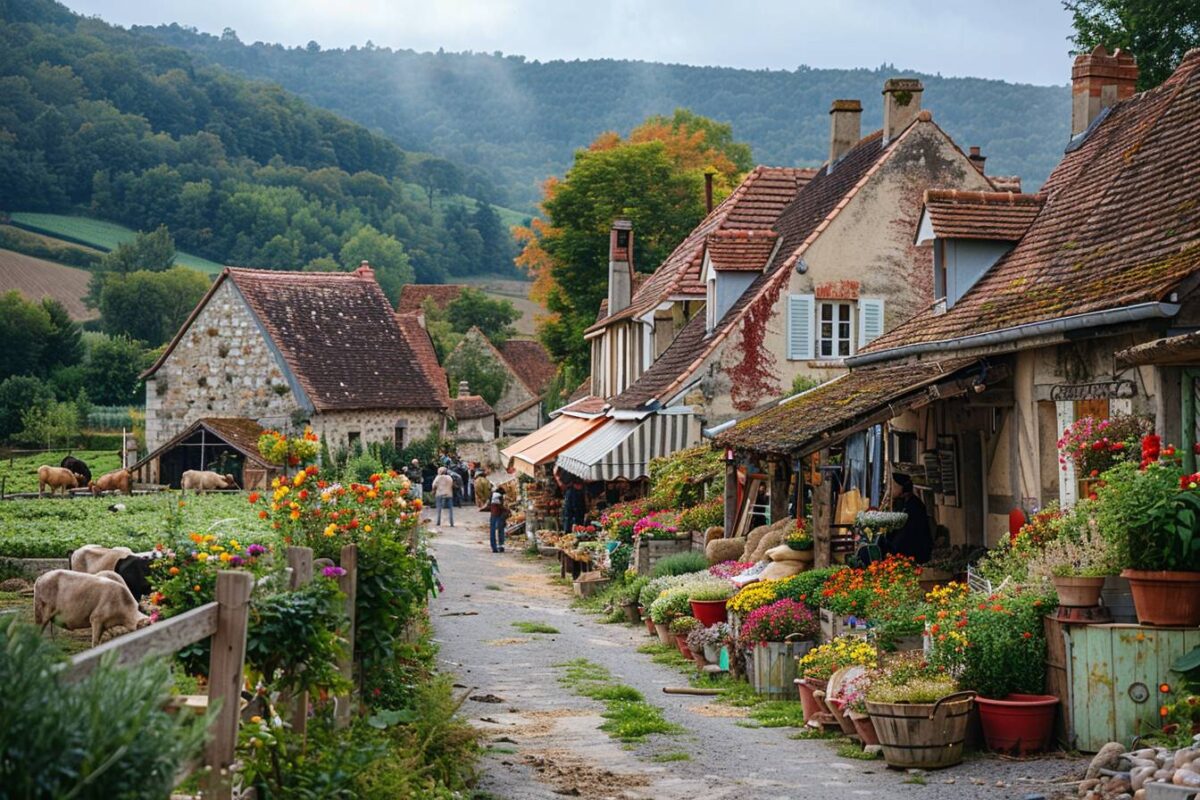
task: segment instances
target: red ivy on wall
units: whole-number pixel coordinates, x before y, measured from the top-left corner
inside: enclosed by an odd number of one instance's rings
[[[776,356],[764,346],[767,326],[774,313],[774,305],[778,295],[774,287],[770,287],[748,306],[742,321],[741,361],[725,367],[725,372],[729,376],[731,401],[735,409],[742,412],[749,411],[759,404],[763,398],[778,396],[781,390],[778,380]],[[737,353],[730,353],[735,358]]]

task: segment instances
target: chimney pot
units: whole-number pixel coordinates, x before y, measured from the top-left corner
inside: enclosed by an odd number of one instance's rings
[[[830,169],[854,147],[861,138],[861,121],[862,105],[858,99],[839,99],[832,102],[830,110],[830,147],[828,160]]]
[[[985,174],[985,168],[986,156],[981,155],[981,150],[979,146],[971,146],[969,149],[969,154],[968,158],[981,174]]]
[[[898,136],[916,119],[921,109],[921,99],[923,91],[923,85],[920,80],[909,78],[891,78],[885,81],[882,93],[884,100],[884,128],[883,132],[885,144]]]
[[[469,382],[466,380],[461,380],[458,385],[458,397],[464,397],[470,394]]]
[[[613,315],[625,309],[631,303],[632,287],[633,233],[631,221],[619,219],[613,222],[610,234],[610,245],[608,295],[608,314]]]
[[[1135,92],[1139,71],[1133,55],[1118,48],[1110,55],[1104,45],[1099,45],[1089,53],[1078,55],[1075,59],[1072,70],[1072,138],[1086,131],[1102,110],[1132,96]]]

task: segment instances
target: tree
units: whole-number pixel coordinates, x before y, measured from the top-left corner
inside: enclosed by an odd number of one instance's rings
[[[60,367],[68,367],[79,364],[83,360],[86,350],[82,340],[82,332],[80,326],[72,320],[65,306],[54,298],[44,297],[41,304],[48,316],[51,326],[51,330],[45,341],[43,368],[48,372]]]
[[[34,446],[43,446],[48,449],[70,446],[78,437],[81,424],[79,409],[75,403],[70,401],[55,401],[45,405],[28,408],[21,415],[22,429],[12,438],[17,442]]]
[[[116,248],[101,259],[100,270],[106,272],[114,272],[122,274],[143,270],[158,272],[169,269],[175,263],[176,253],[174,239],[165,225],[160,225],[151,233],[139,232],[132,241],[119,244]]]
[[[0,350],[0,380],[13,375],[41,375],[45,373],[45,366],[42,359],[48,342],[54,330],[49,314],[41,304],[27,302],[15,289],[0,295],[0,342],[4,343]]]
[[[9,377],[0,382],[0,441],[7,441],[22,428],[21,414],[28,409],[47,406],[54,401],[54,393],[45,383],[33,376],[22,375]]]
[[[457,388],[460,381],[466,381],[472,394],[480,395],[490,404],[494,405],[500,399],[508,384],[508,374],[504,367],[498,362],[486,344],[468,334],[446,359],[444,364],[452,394],[457,395]]]
[[[375,272],[378,281],[391,302],[395,304],[399,297],[400,287],[414,281],[413,268],[403,245],[394,237],[383,233],[369,225],[363,225],[342,246],[339,253],[340,261],[347,270],[355,269],[364,261],[368,262]]]
[[[125,336],[146,342],[153,347],[168,341],[184,323],[187,317],[208,290],[209,284],[207,275],[186,267],[174,267],[164,272],[139,271],[124,275],[112,274],[105,280],[99,303],[102,327],[106,333]]]
[[[415,170],[416,177],[427,193],[429,207],[432,211],[435,194],[440,193],[444,195],[457,193],[460,189],[462,184],[462,172],[452,163],[440,158],[429,158],[419,163]]]
[[[90,398],[96,403],[102,405],[140,405],[142,401],[139,374],[147,367],[146,356],[141,345],[125,336],[110,336],[97,341],[92,347],[85,367]]]
[[[483,292],[472,287],[465,287],[458,296],[446,306],[446,315],[454,331],[458,333],[464,334],[473,327],[479,328],[492,343],[499,346],[516,332],[512,324],[520,318],[521,314],[508,299],[492,299]]]
[[[1138,90],[1145,90],[1157,86],[1169,77],[1189,49],[1200,46],[1200,5],[1194,0],[1064,0],[1063,7],[1072,13],[1075,35],[1070,39],[1077,53],[1086,52],[1101,44],[1110,50],[1120,47],[1136,56],[1139,69]]]

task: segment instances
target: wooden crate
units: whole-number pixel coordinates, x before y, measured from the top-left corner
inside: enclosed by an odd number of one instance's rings
[[[865,621],[856,618],[852,621],[849,617],[837,614],[827,608],[820,608],[819,613],[822,641],[827,642],[842,635],[851,635],[866,636],[867,632]]]

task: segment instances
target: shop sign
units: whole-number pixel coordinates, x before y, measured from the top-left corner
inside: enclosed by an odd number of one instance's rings
[[[1134,397],[1136,393],[1136,388],[1134,382],[1130,380],[1115,380],[1111,381],[1083,384],[1054,386],[1051,390],[1051,399],[1056,402],[1116,399],[1126,399]]]

